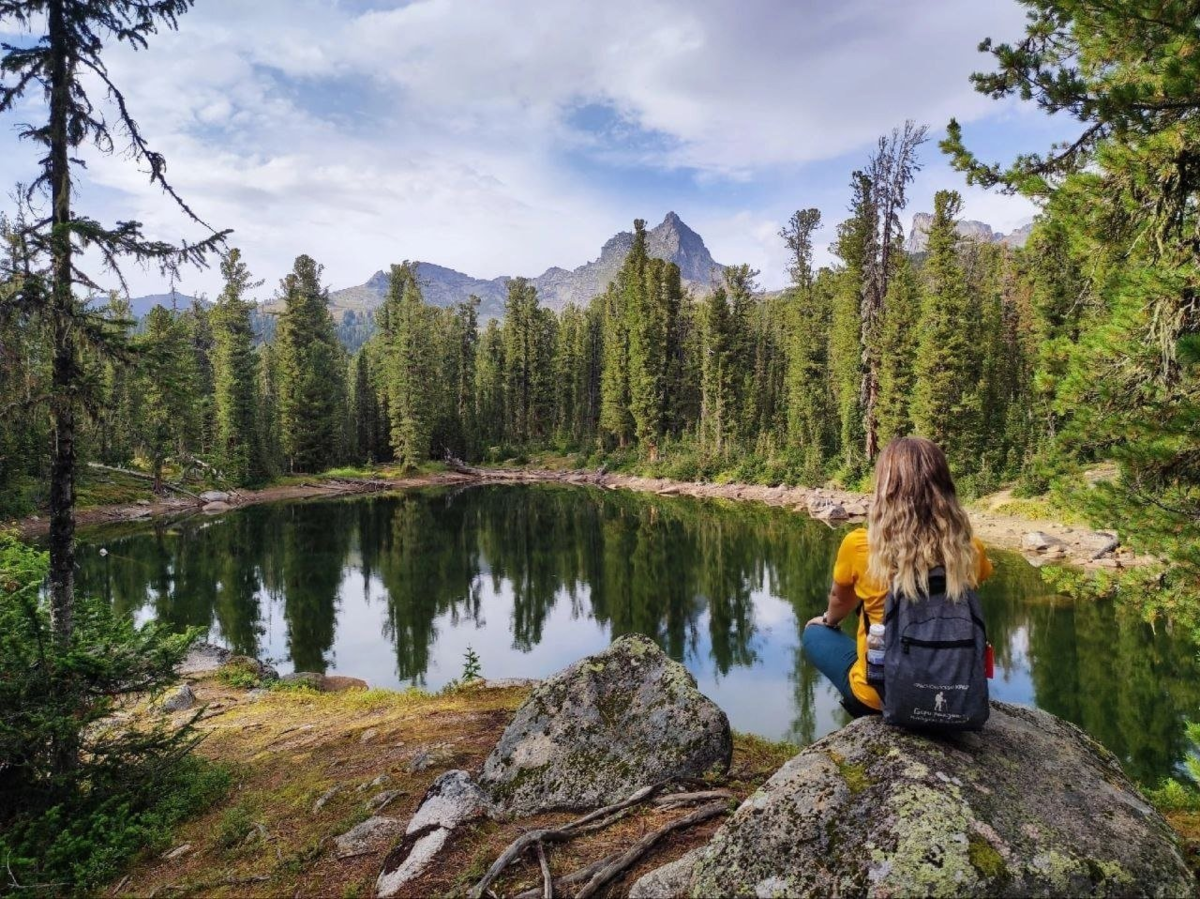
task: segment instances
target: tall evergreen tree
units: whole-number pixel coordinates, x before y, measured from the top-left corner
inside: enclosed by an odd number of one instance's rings
[[[724,457],[736,442],[739,430],[737,399],[737,381],[738,367],[735,363],[736,330],[726,291],[722,285],[702,301],[698,347],[700,358],[700,406],[698,426],[701,448],[717,457]]]
[[[873,245],[877,218],[873,205],[873,190],[869,179],[863,172],[855,172],[852,177],[851,217],[839,225],[833,252],[841,260],[832,294],[829,354],[829,367],[839,426],[839,442],[841,450],[841,467],[847,476],[856,477],[861,471],[864,461],[865,435],[862,399],[863,368],[862,335],[862,301],[864,290],[864,272],[869,250]]]
[[[299,472],[320,471],[337,461],[342,441],[342,408],[340,401],[344,394],[344,374],[343,351],[337,342],[335,327],[329,309],[328,291],[320,283],[322,267],[306,254],[296,259],[293,271],[283,279],[280,290],[285,307],[278,320],[276,365],[281,444],[287,470]]]
[[[480,338],[476,366],[475,387],[476,419],[480,438],[487,447],[500,444],[508,438],[508,421],[505,411],[505,385],[507,381],[503,332],[497,319],[490,319]]]
[[[165,462],[186,446],[190,413],[195,396],[196,373],[194,357],[190,351],[189,330],[182,317],[159,305],[153,308],[146,318],[144,333],[138,336],[136,343],[139,353],[137,389],[140,396],[139,435],[140,451],[150,465],[155,492],[163,491],[163,474]]]
[[[555,321],[552,313],[540,307],[535,287],[522,277],[509,281],[504,323],[502,327],[505,365],[505,407],[513,439],[523,444],[545,438],[550,432],[553,399],[550,365],[554,353]]]
[[[382,332],[385,386],[389,413],[391,445],[396,461],[407,466],[416,466],[430,457],[434,421],[431,394],[435,372],[434,320],[431,309],[425,305],[413,264],[392,265],[388,295],[382,307]]]
[[[928,254],[925,270],[925,292],[918,329],[919,342],[914,364],[915,387],[910,412],[916,432],[943,446],[955,468],[969,461],[979,435],[978,348],[975,344],[972,303],[958,249],[959,239],[956,226],[961,207],[961,197],[954,191],[939,191],[935,196],[934,212],[929,231]]]
[[[921,294],[912,263],[905,256],[900,256],[890,282],[878,328],[878,392],[876,412],[877,441],[881,447],[894,438],[907,435],[912,429],[912,419],[909,407],[913,388],[913,360],[918,347]]]
[[[915,125],[910,119],[902,129],[894,129],[890,135],[879,139],[876,151],[871,157],[866,177],[870,185],[870,196],[866,209],[873,218],[865,245],[861,318],[861,340],[863,356],[863,378],[861,390],[866,460],[873,460],[880,446],[877,421],[882,358],[879,334],[890,284],[899,260],[903,258],[903,228],[898,214],[907,206],[906,188],[919,168],[916,156],[917,150],[926,139],[927,127]]]
[[[635,264],[622,272],[626,289],[630,410],[637,439],[650,459],[657,459],[659,445],[669,423],[669,409],[678,392],[678,366],[679,314],[682,292],[678,266],[658,259],[641,260],[634,256]]]
[[[179,17],[190,9],[193,0],[110,0],[84,3],[71,0],[3,0],[0,15],[16,25],[42,32],[36,40],[5,44],[0,59],[0,114],[16,109],[27,93],[36,89],[47,105],[44,122],[23,126],[19,136],[39,146],[41,171],[26,196],[41,192],[49,201],[49,215],[37,216],[24,226],[19,238],[29,253],[19,286],[18,302],[45,323],[52,347],[50,474],[49,594],[55,639],[67,644],[73,628],[76,435],[80,399],[85,385],[81,364],[81,350],[112,351],[120,341],[120,329],[107,326],[75,296],[76,285],[89,295],[103,290],[81,266],[80,250],[84,246],[117,273],[124,257],[155,264],[166,274],[174,274],[182,263],[203,264],[207,253],[219,245],[226,234],[217,232],[197,244],[174,245],[145,239],[139,222],[127,221],[108,228],[72,207],[84,145],[111,154],[114,144],[112,128],[91,98],[97,84],[115,104],[117,124],[129,154],[191,219],[203,225],[166,179],[166,160],[150,146],[104,61],[105,46],[115,41],[142,50],[159,27],[176,29]]]
[[[263,283],[254,281],[237,248],[229,250],[220,267],[226,283],[210,316],[213,338],[212,360],[216,453],[227,478],[237,485],[263,481],[269,472],[260,454],[261,442],[258,432],[258,407],[254,337],[251,319],[252,304],[247,298],[247,292]]]
[[[645,286],[645,271],[648,260],[644,219],[634,221],[634,241],[614,282],[610,284],[604,296],[605,323],[604,360],[602,370],[600,427],[604,436],[615,441],[619,447],[625,447],[635,435],[636,427],[631,410],[631,337],[629,329],[634,309],[641,305],[640,296]]]

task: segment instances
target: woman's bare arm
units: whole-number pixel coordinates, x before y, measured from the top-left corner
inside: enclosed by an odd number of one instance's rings
[[[843,585],[833,582],[828,597],[828,607],[824,616],[817,616],[809,621],[807,625],[826,625],[835,627],[852,612],[859,602],[853,585]]]

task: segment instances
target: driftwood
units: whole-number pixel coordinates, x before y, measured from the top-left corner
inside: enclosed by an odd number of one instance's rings
[[[689,793],[681,793],[658,797],[654,799],[654,804],[664,810],[674,809],[686,805],[716,800],[726,800],[735,798],[735,794],[730,790],[716,789]]]
[[[546,854],[544,843],[540,842],[537,845],[538,860],[543,879],[543,891],[542,895],[543,899],[553,899],[553,882]]]
[[[88,467],[109,472],[116,473],[137,479],[153,483],[155,480],[153,476],[123,468],[92,462],[87,462]],[[163,481],[159,485],[171,491],[190,497],[198,502],[203,502],[200,496],[178,485]]]
[[[591,896],[636,863],[665,836],[675,831],[705,821],[729,810],[729,799],[735,798],[730,791],[718,790],[670,794],[655,798],[664,782],[642,788],[620,802],[599,809],[557,828],[540,828],[524,832],[506,848],[468,894],[469,899],[480,899],[489,893],[489,888],[507,867],[532,847],[536,849],[542,876],[542,885],[517,894],[513,899],[552,899],[554,890],[586,881],[586,885],[577,895],[577,899]],[[607,827],[626,816],[634,806],[650,801],[662,808],[672,808],[709,799],[718,799],[646,835],[626,851],[605,858],[561,878],[553,878],[545,854],[546,843],[564,842],[584,833]]]
[[[552,879],[553,889],[560,890],[588,880],[599,871],[620,857],[620,852],[598,860],[572,873]],[[511,899],[540,899],[543,895],[543,887],[534,887],[517,894]]]
[[[468,893],[469,899],[482,899],[490,886],[508,866],[529,848],[539,843],[566,841],[581,833],[607,826],[624,815],[625,810],[649,799],[663,787],[665,783],[658,783],[640,789],[622,801],[596,810],[559,828],[540,828],[525,832],[510,844],[491,866],[482,878]]]
[[[589,899],[614,879],[634,865],[664,837],[673,832],[702,822],[729,812],[728,802],[718,801],[702,807],[655,830],[641,838],[628,850],[595,874],[576,895],[575,899]]]

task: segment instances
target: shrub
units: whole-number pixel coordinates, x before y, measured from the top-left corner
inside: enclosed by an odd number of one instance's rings
[[[172,728],[163,717],[132,728],[109,719],[124,703],[158,693],[177,678],[173,672],[197,634],[172,635],[156,623],[137,628],[130,618],[114,614],[109,603],[82,596],[76,598],[73,636],[65,647],[53,640],[46,604],[40,594],[48,557],[9,535],[0,534],[0,710],[0,857],[21,885],[56,883],[83,892],[112,876],[123,862],[142,847],[163,840],[173,824],[226,789],[227,775],[188,755],[197,738],[191,722]]]

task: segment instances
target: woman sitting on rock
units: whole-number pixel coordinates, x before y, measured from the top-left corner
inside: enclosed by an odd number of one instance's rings
[[[851,531],[843,540],[836,559],[826,613],[807,622],[801,640],[807,658],[841,691],[843,706],[855,717],[881,712],[881,697],[867,681],[867,638],[869,625],[882,623],[889,585],[909,597],[928,592],[928,571],[938,567],[945,569],[946,595],[957,600],[992,574],[992,567],[981,542],[974,538],[968,516],[960,504],[944,452],[934,443],[923,438],[907,437],[893,440],[878,457],[875,473],[875,489],[866,527]],[[856,639],[843,634],[840,624],[859,608]]]

